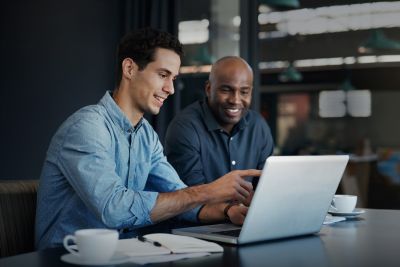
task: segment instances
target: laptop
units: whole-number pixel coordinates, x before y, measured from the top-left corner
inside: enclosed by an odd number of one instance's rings
[[[242,227],[231,224],[217,224],[173,229],[171,233],[233,244],[242,244],[311,234],[319,232],[321,228],[350,156],[344,155],[330,155],[328,156],[271,156],[266,161],[245,220]]]

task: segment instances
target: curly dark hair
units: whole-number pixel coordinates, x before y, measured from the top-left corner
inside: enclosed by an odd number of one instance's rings
[[[130,58],[135,61],[139,68],[139,70],[143,70],[150,62],[154,61],[154,56],[156,48],[163,48],[171,50],[177,53],[182,60],[183,50],[182,45],[176,37],[167,32],[151,28],[145,28],[133,31],[124,36],[119,44],[117,51],[116,87],[118,87],[120,83],[122,75],[122,61],[126,58]]]

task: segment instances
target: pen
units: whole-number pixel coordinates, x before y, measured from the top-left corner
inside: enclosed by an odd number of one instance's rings
[[[155,246],[157,247],[161,247],[162,246],[159,242],[150,240],[146,238],[143,236],[138,236],[138,240],[142,242],[147,242],[151,243]]]

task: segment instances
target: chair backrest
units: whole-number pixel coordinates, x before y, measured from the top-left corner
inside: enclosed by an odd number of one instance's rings
[[[0,180],[0,257],[12,256],[21,253],[29,252],[34,250],[34,232],[36,208],[36,199],[39,180]]]

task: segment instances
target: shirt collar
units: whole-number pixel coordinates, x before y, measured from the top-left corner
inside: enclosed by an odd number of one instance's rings
[[[99,102],[99,105],[103,105],[110,116],[113,122],[120,127],[123,132],[133,132],[136,130],[138,130],[143,123],[143,118],[141,118],[137,125],[134,127],[132,124],[117,104],[112,97],[112,92],[107,90],[105,94]]]
[[[219,124],[215,118],[215,117],[208,105],[208,100],[207,96],[204,100],[200,101],[204,116],[204,121],[209,131],[217,130],[221,130],[222,128]],[[248,124],[248,119],[249,113],[247,112],[244,117],[242,117],[240,121],[235,125],[232,131],[232,135],[238,131],[244,129]]]

